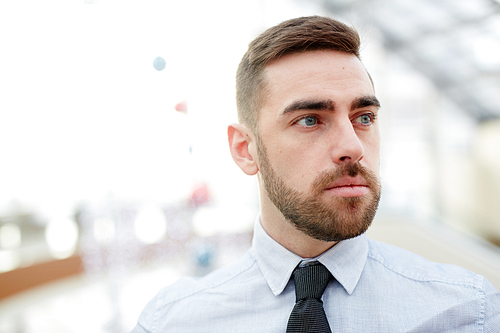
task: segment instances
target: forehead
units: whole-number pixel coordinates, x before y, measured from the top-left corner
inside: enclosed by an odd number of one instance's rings
[[[267,65],[264,71],[266,90],[266,96],[263,109],[270,108],[282,108],[298,99],[328,99],[340,103],[344,102],[349,103],[354,99],[364,96],[374,95],[373,87],[367,72],[361,62],[356,56],[342,52],[329,50],[321,50],[290,54],[273,61]]]

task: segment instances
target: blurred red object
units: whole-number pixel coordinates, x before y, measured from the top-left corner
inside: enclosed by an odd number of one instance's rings
[[[190,199],[192,203],[196,206],[199,206],[208,203],[210,200],[210,191],[208,185],[205,183],[197,183],[199,184],[195,184],[190,194]]]
[[[187,106],[187,101],[183,101],[179,102],[179,103],[175,105],[175,110],[179,112],[183,112],[186,113],[188,109]]]

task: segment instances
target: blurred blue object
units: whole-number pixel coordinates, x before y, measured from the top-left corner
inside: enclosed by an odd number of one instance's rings
[[[153,62],[153,65],[156,70],[161,71],[165,68],[166,64],[166,61],[161,57],[156,57]]]
[[[195,251],[195,254],[197,267],[202,268],[207,268],[211,266],[212,266],[214,260],[215,252],[213,247],[208,245],[201,245],[203,246],[199,246]]]

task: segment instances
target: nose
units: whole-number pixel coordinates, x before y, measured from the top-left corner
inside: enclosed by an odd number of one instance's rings
[[[345,164],[358,162],[364,157],[364,148],[350,120],[346,120],[331,129],[331,138],[329,141],[331,145],[331,157],[334,163],[339,164]]]

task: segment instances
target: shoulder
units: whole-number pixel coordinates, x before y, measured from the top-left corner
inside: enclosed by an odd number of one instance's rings
[[[369,247],[368,260],[375,265],[382,267],[386,270],[398,275],[402,278],[412,280],[416,282],[434,282],[453,285],[462,285],[463,287],[478,288],[482,288],[484,281],[483,277],[470,271],[456,265],[433,262],[416,254],[398,247],[370,239],[368,241]]]
[[[411,308],[406,309],[409,311],[415,307],[421,305],[419,314],[424,317],[426,313],[430,319],[426,324],[432,326],[437,313],[442,314],[443,322],[450,324],[446,320],[453,317],[456,325],[465,327],[471,323],[475,323],[484,328],[485,332],[500,325],[500,294],[490,282],[481,275],[472,272],[456,265],[433,262],[413,253],[400,248],[373,240],[369,240],[369,250],[366,269],[370,271],[367,278],[370,281],[377,280],[379,284],[383,283],[383,297],[397,299],[403,291],[407,298],[412,300]],[[405,304],[399,304],[403,309]]]
[[[256,264],[252,249],[241,258],[233,263],[218,269],[201,278],[185,277],[159,291],[157,295],[148,303],[139,318],[138,325],[147,332],[163,331],[163,326],[169,323],[175,327],[180,321],[184,320],[183,324],[187,323],[183,315],[187,313],[193,314],[200,310],[198,314],[199,319],[208,315],[211,309],[210,302],[215,303],[221,300],[215,296],[224,297],[233,293],[255,275],[255,268]],[[204,304],[203,308],[197,308],[195,304]]]
[[[244,279],[245,273],[249,272],[255,264],[256,262],[252,251],[248,251],[244,256],[235,262],[226,266],[220,268],[200,278],[188,277],[183,278],[173,284],[162,289],[157,296],[159,298],[165,303],[172,303],[195,295],[211,289],[229,287],[228,285],[238,283],[239,277]]]

